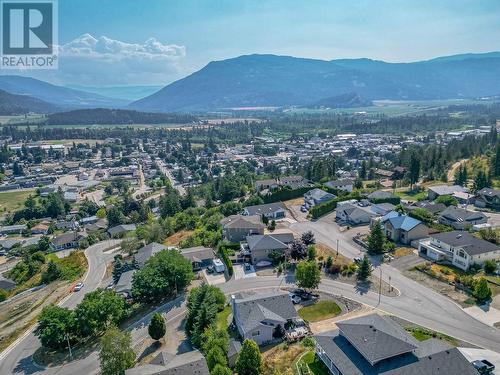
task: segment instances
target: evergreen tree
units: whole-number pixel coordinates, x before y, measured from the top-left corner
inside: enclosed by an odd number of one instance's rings
[[[482,277],[477,281],[475,282],[474,287],[473,294],[476,299],[481,302],[487,301],[491,298],[492,292],[488,285],[487,280],[483,277]]]
[[[371,274],[371,270],[372,266],[370,261],[366,253],[357,271],[357,278],[362,281],[366,281],[369,277]]]
[[[245,339],[244,341],[236,363],[236,372],[240,375],[259,375],[262,371],[262,360],[260,351],[258,346],[255,341],[249,339]]]
[[[368,239],[368,252],[372,254],[381,254],[383,251],[385,239],[381,223],[377,221],[372,227],[369,234]]]
[[[166,324],[164,319],[161,314],[157,313],[155,313],[152,317],[148,327],[148,333],[152,339],[157,340],[159,340],[165,335],[166,331]]]

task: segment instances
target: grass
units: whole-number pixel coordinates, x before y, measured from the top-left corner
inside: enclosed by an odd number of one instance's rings
[[[337,316],[341,313],[341,309],[335,302],[326,300],[324,301],[320,301],[314,304],[309,306],[303,307],[298,311],[299,316],[306,321],[311,322],[315,322],[323,320],[332,318]]]
[[[228,318],[232,311],[231,307],[230,306],[226,306],[222,311],[217,314],[216,325],[217,329],[220,330],[226,330],[228,327]]]
[[[3,192],[0,192],[0,211],[4,213],[10,213],[18,210],[23,207],[24,203],[28,197],[30,195],[34,194],[34,190],[24,191]]]
[[[54,254],[50,254],[50,260],[52,260],[59,265],[61,272],[61,278],[64,280],[73,281],[79,278],[84,274],[87,267],[87,261],[83,251],[73,251],[67,256],[63,258],[59,258]]]
[[[264,348],[262,355],[263,361],[263,375],[272,375],[277,373],[282,374],[292,374],[292,365],[300,355],[307,350],[301,345],[297,343],[289,345],[285,343],[282,343],[269,348]]]
[[[415,191],[407,190],[405,191],[396,191],[395,194],[397,196],[404,200],[413,201],[421,201],[426,199],[428,194],[424,191]]]
[[[310,374],[315,375],[329,375],[329,371],[325,365],[324,365],[320,359],[318,359],[313,351],[309,351],[302,356],[296,366],[299,370],[300,375],[307,373],[306,369],[308,368]]]
[[[396,248],[394,252],[394,256],[396,259],[401,257],[413,254],[413,250],[412,248],[404,247],[399,247],[401,248]]]
[[[458,346],[458,341],[454,338],[450,336],[434,331],[425,328],[419,327],[406,327],[405,330],[411,334],[417,341],[425,341],[429,339],[434,338],[445,341],[454,346]]]

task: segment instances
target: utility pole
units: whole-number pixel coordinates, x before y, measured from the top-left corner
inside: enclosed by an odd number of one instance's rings
[[[336,258],[338,258],[339,252],[339,239],[337,239],[337,245],[336,254]]]
[[[379,290],[379,294],[378,303],[380,306],[381,298],[382,282],[382,269],[380,265],[380,275]]]

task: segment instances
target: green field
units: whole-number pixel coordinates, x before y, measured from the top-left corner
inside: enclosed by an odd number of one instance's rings
[[[339,315],[342,311],[340,307],[336,303],[332,301],[324,300],[326,301],[320,301],[312,305],[304,307],[298,310],[299,316],[306,321],[310,322],[314,322],[332,318]]]
[[[22,208],[25,201],[30,194],[34,194],[34,190],[21,190],[23,191],[18,191],[0,192],[0,213],[5,214],[10,213]]]

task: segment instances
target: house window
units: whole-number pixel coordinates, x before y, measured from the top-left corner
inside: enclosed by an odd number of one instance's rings
[[[252,332],[252,337],[259,336],[260,335],[260,331],[256,331]]]
[[[460,249],[462,250],[459,250],[458,255],[459,257],[464,258],[466,257],[465,254],[464,250]]]

